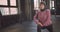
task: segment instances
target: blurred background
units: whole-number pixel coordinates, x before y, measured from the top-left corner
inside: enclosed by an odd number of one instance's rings
[[[0,32],[37,32],[37,26],[33,20],[33,17],[35,13],[35,10],[38,10],[39,6],[39,2],[44,1],[46,2],[47,8],[49,8],[51,11],[51,16],[52,14],[51,18],[52,16],[53,28],[54,32],[60,32],[60,0],[0,0]],[[47,32],[49,31],[42,29],[42,32],[44,31],[43,30],[45,31],[43,32],[48,31]]]

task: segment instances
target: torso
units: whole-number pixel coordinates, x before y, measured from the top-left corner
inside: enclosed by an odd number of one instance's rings
[[[42,12],[40,12],[42,11],[38,12],[38,18],[40,21],[40,22],[44,24],[46,21],[48,15],[47,14],[47,10]],[[51,21],[52,20],[48,21],[51,25]],[[46,24],[47,24],[47,23],[46,22]],[[49,25],[50,24],[48,24],[48,25]]]

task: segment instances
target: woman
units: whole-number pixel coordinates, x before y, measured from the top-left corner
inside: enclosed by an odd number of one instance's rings
[[[53,32],[52,23],[51,18],[51,14],[49,9],[46,9],[46,4],[43,2],[41,2],[39,6],[39,9],[41,10],[36,11],[36,13],[34,17],[34,20],[37,24],[37,28],[38,32],[41,32],[41,29],[46,29],[44,28],[48,29],[49,32]]]

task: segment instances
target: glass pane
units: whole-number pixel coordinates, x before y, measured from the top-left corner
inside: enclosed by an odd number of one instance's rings
[[[0,0],[0,5],[8,5],[7,2],[7,0]]]
[[[18,12],[17,8],[10,8],[11,13],[10,11],[11,15],[13,15],[18,13]]]
[[[38,10],[39,6],[39,0],[34,0],[34,10]]]
[[[9,15],[9,8],[6,8],[0,7],[0,11],[2,15]]]
[[[12,6],[16,6],[16,0],[10,0],[10,5]]]
[[[54,7],[54,1],[52,1],[52,7]]]

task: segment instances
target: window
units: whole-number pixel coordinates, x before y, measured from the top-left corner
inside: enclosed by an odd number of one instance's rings
[[[39,8],[39,3],[42,1],[40,0],[34,0],[34,10],[38,10]]]
[[[9,8],[5,7],[0,7],[1,14],[4,16],[5,15],[9,15]]]
[[[0,0],[0,11],[4,17],[4,15],[14,15],[18,14],[18,12],[17,7],[18,9],[17,4],[17,0]]]
[[[7,0],[0,0],[0,5],[7,5]]]
[[[54,1],[52,1],[50,0],[50,9],[55,9],[54,6]]]
[[[11,15],[17,14],[17,8],[10,8]]]
[[[16,0],[10,0],[10,6],[16,6]]]
[[[54,1],[52,1],[52,7],[54,7]]]

